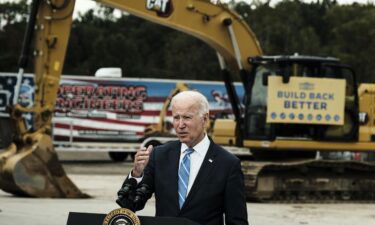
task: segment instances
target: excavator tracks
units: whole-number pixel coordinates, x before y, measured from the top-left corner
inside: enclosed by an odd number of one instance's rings
[[[348,202],[375,203],[375,164],[356,161],[310,160],[300,160],[302,161],[278,162],[268,162],[246,161],[241,162],[245,180],[246,197],[248,201],[264,202],[295,203],[339,203]]]

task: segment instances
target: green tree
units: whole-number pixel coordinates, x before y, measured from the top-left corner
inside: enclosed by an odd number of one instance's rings
[[[329,53],[342,59],[342,61],[350,65],[354,68],[358,75],[360,82],[375,82],[374,72],[375,70],[375,64],[373,63],[375,60],[375,9],[374,5],[365,5],[353,4],[348,6],[335,7],[330,10],[325,19],[330,22],[329,26],[331,30],[329,38],[330,38],[329,47],[328,49]]]
[[[118,19],[113,14],[113,9],[102,7],[97,10],[88,11],[74,20],[64,69],[64,74],[73,74],[92,75],[99,67],[122,67],[124,76],[171,78],[187,78],[208,80],[213,79],[221,79],[215,51],[200,40],[176,31],[123,13]],[[233,7],[244,19],[255,33],[265,53],[269,55],[284,54],[293,54],[297,52],[301,54],[328,55],[340,58],[343,62],[353,66],[358,73],[361,82],[375,82],[373,77],[375,54],[375,11],[374,4],[363,4],[339,5],[333,0],[323,0],[307,3],[296,0],[283,0],[274,6],[270,6],[270,1],[254,0],[250,3],[230,1],[229,7]],[[0,49],[0,71],[16,71],[24,33],[26,25],[27,9],[26,0],[21,1],[0,3],[0,43],[4,43]]]
[[[0,41],[1,45],[0,50],[0,71],[17,71],[18,65],[17,66],[19,56],[21,51],[24,29],[25,31],[27,16],[27,7],[26,0],[22,0],[15,2],[8,2],[0,3]]]
[[[180,78],[188,79],[207,80],[220,80],[220,69],[215,51],[206,44],[199,40],[186,35],[181,33],[176,33],[173,35],[171,35],[167,42],[165,59],[166,63],[167,72],[166,74],[168,78],[173,78],[177,76]]]
[[[25,22],[27,18],[27,0],[20,0],[16,2],[12,1],[1,3],[0,4],[0,28],[3,26],[9,25],[21,22]]]

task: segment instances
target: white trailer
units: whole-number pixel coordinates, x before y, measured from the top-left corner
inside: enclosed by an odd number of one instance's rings
[[[101,77],[89,76],[79,76],[63,75],[61,80],[55,107],[53,122],[53,137],[56,151],[90,151],[109,152],[112,159],[117,160],[124,160],[129,153],[133,155],[140,146],[155,142],[163,143],[176,137],[145,137],[145,128],[150,125],[158,123],[160,111],[165,101],[176,86],[177,82],[184,83],[192,90],[198,90],[208,98],[212,115],[219,117],[223,114],[231,114],[231,108],[223,82],[209,81],[179,80],[105,77],[101,71]],[[0,116],[5,125],[4,118],[10,118],[6,111],[6,105],[10,104],[16,79],[16,73],[0,73]],[[31,106],[33,102],[33,95],[34,91],[32,74],[26,74],[22,82],[20,94],[21,104],[26,107]],[[244,92],[240,84],[235,85],[241,99]],[[32,114],[24,115],[28,123],[32,124]],[[169,110],[164,120],[172,121],[171,114]]]

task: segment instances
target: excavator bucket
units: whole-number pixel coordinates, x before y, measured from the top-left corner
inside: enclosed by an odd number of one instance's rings
[[[4,152],[0,153],[0,188],[6,192],[20,196],[40,197],[63,198],[88,198],[90,196],[80,191],[77,187],[67,176],[62,166],[59,161],[56,153],[54,150],[51,138],[47,135],[40,135],[36,143],[22,147],[18,149],[15,144],[11,144]]]

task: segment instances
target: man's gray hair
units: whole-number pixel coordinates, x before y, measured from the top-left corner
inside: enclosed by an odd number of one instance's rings
[[[198,111],[200,116],[202,117],[207,113],[209,113],[209,104],[207,99],[204,95],[197,91],[190,90],[188,91],[183,91],[174,96],[171,101],[171,105],[173,108],[174,103],[177,101],[182,101],[187,98],[193,98],[198,106]]]

